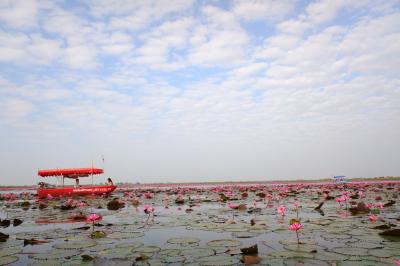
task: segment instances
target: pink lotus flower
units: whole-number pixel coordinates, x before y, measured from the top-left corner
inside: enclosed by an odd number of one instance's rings
[[[100,215],[93,213],[89,215],[87,219],[87,221],[92,222],[101,220],[102,218]]]
[[[296,235],[298,244],[300,244],[299,239],[298,231],[303,228],[303,226],[300,222],[296,222],[294,223],[290,225],[289,224],[289,229],[296,232]]]
[[[303,228],[303,227],[304,226],[299,223],[294,223],[291,225],[289,225],[289,229],[293,231],[297,231]]]
[[[235,209],[236,207],[236,205],[235,204],[231,202],[231,204],[230,202],[228,206],[230,207],[228,208]]]
[[[373,214],[370,214],[368,217],[371,222],[374,223],[378,220],[378,217]]]
[[[94,225],[95,221],[99,221],[103,218],[100,215],[94,213],[90,214],[87,218],[87,221],[90,222],[92,222],[92,231],[94,231]]]
[[[384,207],[384,203],[380,202],[376,202],[378,203],[375,203],[375,206],[379,207],[381,209],[385,208]]]
[[[138,197],[135,197],[133,201],[133,205],[137,207],[140,203],[140,201]]]
[[[277,208],[277,212],[282,216],[285,216],[286,206],[278,206]]]
[[[85,202],[80,202],[75,205],[78,207],[83,207],[87,205]]]
[[[370,209],[373,208],[374,204],[372,203],[368,203],[367,202],[366,207]]]
[[[394,262],[396,266],[400,266],[400,259],[395,259]]]
[[[147,205],[147,204],[143,206],[144,211],[146,214],[150,214],[154,212],[155,208],[150,205]]]

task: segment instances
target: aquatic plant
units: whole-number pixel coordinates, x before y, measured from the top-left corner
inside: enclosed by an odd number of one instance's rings
[[[92,222],[92,232],[94,232],[94,226],[96,221],[100,221],[102,218],[101,216],[95,213],[90,214],[87,218],[87,221],[90,222]]]
[[[289,229],[296,232],[297,242],[299,244],[300,244],[299,239],[298,231],[303,228],[303,226],[300,222],[299,220],[293,219],[292,218],[290,225],[289,224]]]
[[[282,205],[280,206],[278,206],[277,209],[277,213],[281,215],[283,217],[285,216],[286,208],[286,206]]]

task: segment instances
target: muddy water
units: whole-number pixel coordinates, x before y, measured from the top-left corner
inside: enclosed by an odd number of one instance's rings
[[[22,225],[1,227],[0,232],[10,235],[6,242],[0,242],[0,265],[9,263],[13,265],[104,265],[195,265],[242,265],[244,257],[239,248],[247,247],[257,244],[259,265],[394,265],[396,259],[400,259],[400,243],[398,238],[383,238],[378,233],[385,230],[373,228],[380,225],[389,225],[393,228],[399,228],[400,208],[397,198],[399,191],[398,184],[372,184],[367,186],[358,184],[347,188],[316,185],[294,187],[254,185],[245,187],[225,186],[201,188],[179,188],[148,189],[153,198],[146,199],[143,194],[147,191],[132,190],[131,196],[118,191],[112,195],[127,204],[119,210],[107,210],[107,203],[112,199],[92,197],[73,199],[77,203],[85,201],[87,206],[77,207],[70,210],[62,210],[58,207],[67,204],[65,199],[39,200],[31,195],[10,200],[4,199],[0,202],[0,218],[12,220],[16,218],[23,220]],[[361,199],[348,199],[347,205],[350,206],[350,201],[372,203],[371,211],[379,218],[373,224],[368,217],[369,213],[353,215],[347,210],[345,204],[340,205],[335,199],[346,194],[350,196],[358,195],[358,191],[363,191]],[[86,222],[72,222],[71,217],[81,212],[85,215],[96,213],[103,217],[94,230],[104,232],[106,237],[91,239],[92,228],[84,230],[78,228],[92,225]],[[303,227],[299,232],[300,244],[297,244],[296,233],[288,229],[290,220],[298,217]],[[322,214],[313,209],[324,200],[323,191],[328,189],[334,199],[325,201]],[[154,216],[145,214],[142,208],[146,203],[155,207]],[[24,241],[18,239],[33,239],[49,242],[24,246]],[[228,203],[246,206],[245,210],[230,209]],[[178,205],[174,202],[178,194],[182,195],[185,204]],[[277,206],[286,206],[286,211],[284,216],[277,213]],[[379,202],[385,203],[391,200],[396,203],[391,206],[380,208]],[[134,197],[139,197],[140,204],[137,208],[132,204]],[[82,255],[89,255],[93,260],[84,263]],[[270,198],[260,198],[259,192],[270,194]],[[224,202],[219,201],[221,193],[229,198]],[[24,209],[20,206],[22,202],[29,202],[30,206]],[[295,200],[299,203],[300,207],[296,211]],[[245,191],[249,196],[243,197]],[[256,224],[251,225],[252,218]],[[42,204],[43,210],[37,207]]]

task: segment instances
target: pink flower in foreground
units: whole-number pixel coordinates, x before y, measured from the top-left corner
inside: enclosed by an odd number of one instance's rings
[[[289,229],[296,232],[296,236],[298,244],[300,244],[299,240],[299,236],[298,231],[303,228],[303,225],[299,222],[294,222],[296,223],[291,223],[293,224],[289,225]]]
[[[230,202],[228,206],[230,207],[228,208],[235,209],[236,207],[236,205],[235,204],[231,202],[231,204]]]
[[[92,222],[101,220],[102,218],[100,215],[93,213],[89,215],[87,219],[87,221]]]
[[[291,225],[289,225],[289,229],[293,231],[297,231],[303,228],[303,227],[304,226],[299,223],[294,223]]]
[[[400,266],[400,259],[395,259],[394,262],[396,266]]]
[[[373,203],[369,203],[365,206],[370,209],[373,208],[374,204]]]
[[[373,214],[370,214],[368,217],[371,222],[374,223],[378,220],[378,217]]]
[[[94,231],[94,225],[95,221],[99,221],[103,218],[100,215],[94,213],[90,214],[87,218],[87,221],[90,222],[92,222],[92,231]]]

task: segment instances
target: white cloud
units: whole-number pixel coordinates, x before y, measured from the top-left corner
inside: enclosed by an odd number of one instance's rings
[[[212,6],[207,6],[202,9],[206,23],[194,28],[194,34],[191,38],[191,42],[194,46],[190,49],[188,59],[191,64],[208,66],[213,65],[221,65],[228,62],[232,64],[242,61],[246,56],[245,46],[249,41],[248,35],[232,13]]]
[[[242,18],[246,20],[268,20],[272,21],[283,18],[286,15],[292,12],[294,7],[294,1],[286,0],[240,0],[234,2],[233,12]]]
[[[37,26],[37,22],[38,18],[37,16],[38,10],[37,4],[35,0],[5,0],[0,2],[0,21],[5,23],[12,27],[19,28],[29,28]]]
[[[63,59],[66,65],[72,68],[81,69],[91,69],[96,67],[97,66],[96,57],[96,50],[90,47],[84,46],[73,46],[65,49],[65,54]]]

